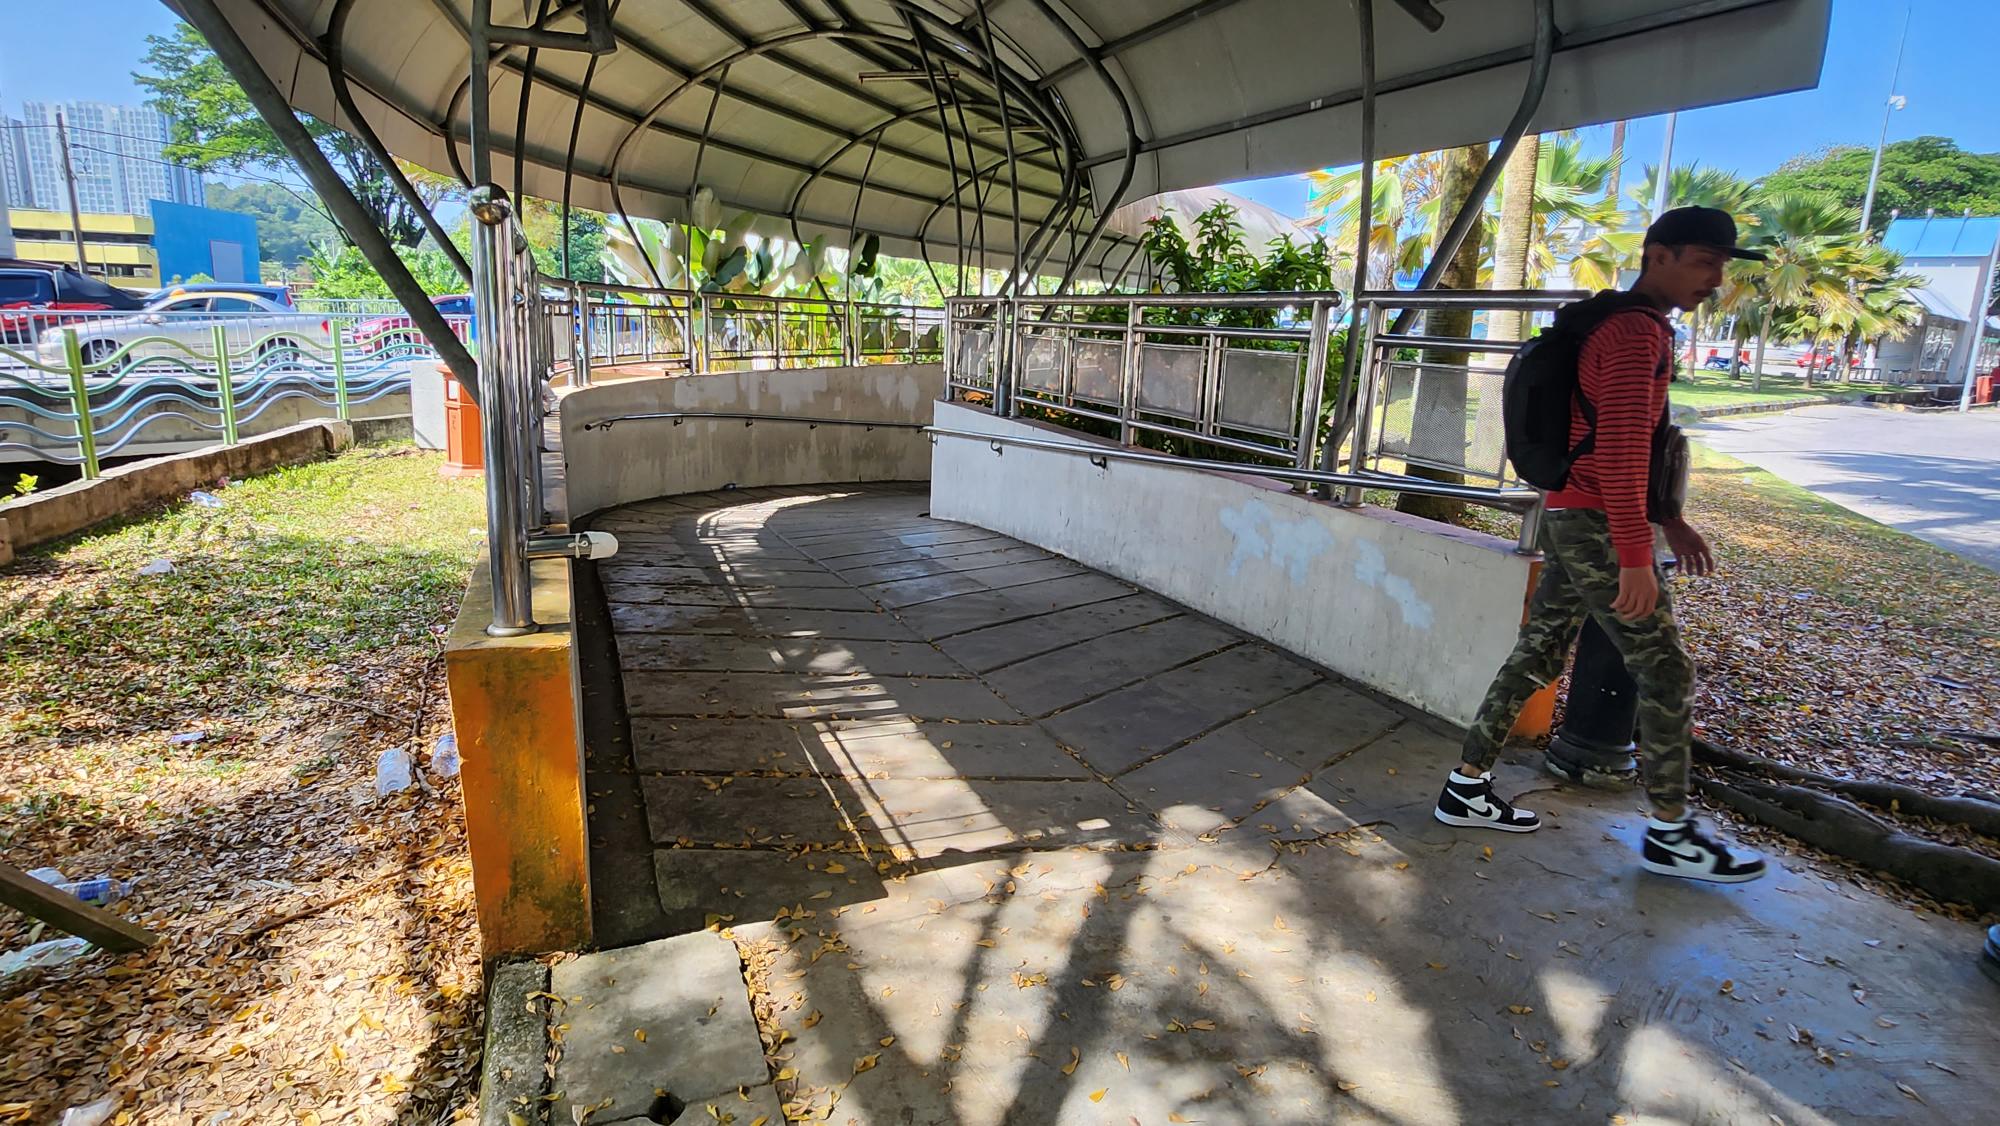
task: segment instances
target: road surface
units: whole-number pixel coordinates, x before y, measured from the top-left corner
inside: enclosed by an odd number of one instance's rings
[[[1777,414],[1712,418],[1692,430],[1690,435],[1707,446],[1753,464],[1843,507],[2000,571],[2000,414],[1990,410],[1959,413],[1904,412],[1831,404]]]

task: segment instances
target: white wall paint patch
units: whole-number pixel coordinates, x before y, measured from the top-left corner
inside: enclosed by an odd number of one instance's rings
[[[1354,570],[1356,579],[1366,585],[1379,590],[1395,603],[1404,624],[1423,630],[1430,630],[1435,620],[1434,610],[1429,602],[1421,597],[1408,579],[1388,572],[1385,557],[1380,547],[1373,542],[1357,541],[1357,558]]]
[[[1335,544],[1335,538],[1325,527],[1315,521],[1280,517],[1263,499],[1253,498],[1240,505],[1222,510],[1217,519],[1235,540],[1227,572],[1235,578],[1246,561],[1260,559],[1285,571],[1296,584],[1305,582],[1312,562]]]

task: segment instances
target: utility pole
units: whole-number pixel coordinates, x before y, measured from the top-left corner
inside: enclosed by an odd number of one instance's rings
[[[1670,197],[1671,165],[1677,118],[1677,112],[1670,112],[1667,117],[1661,160],[1657,171],[1652,213],[1652,219],[1657,220],[1666,209]]]
[[[73,237],[75,244],[79,271],[87,275],[88,271],[75,175],[64,115],[59,108],[56,113],[56,124],[61,168],[66,184]]]
[[[1890,86],[1890,93],[1885,106],[1878,143],[1875,149],[1860,220],[1859,233],[1865,238],[1869,227],[1891,114],[1906,105],[1906,99],[1896,93],[1907,35],[1910,13],[1907,7]]]

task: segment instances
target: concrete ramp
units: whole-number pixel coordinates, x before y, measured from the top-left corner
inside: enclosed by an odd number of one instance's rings
[[[1561,789],[1525,760],[1501,764],[1501,782],[1550,823],[1529,838],[1456,832],[1430,820],[1430,801],[1457,748],[1451,730],[1173,603],[1001,535],[930,518],[920,486],[737,491],[645,501],[600,516],[624,546],[599,572],[615,637],[616,677],[586,684],[586,712],[625,705],[626,725],[597,723],[591,743],[593,874],[600,916],[664,933],[714,927],[737,945],[688,996],[748,996],[786,1120],[867,1123],[1771,1122],[1976,1121],[2000,1093],[2000,992],[1976,970],[1977,928],[1906,909],[1788,854],[1764,883],[1726,889],[1667,881],[1638,871],[1639,797]],[[571,1018],[563,1056],[591,1058],[599,1090],[636,1049],[616,1019],[600,1034]],[[593,981],[644,973],[640,947],[577,959],[569,979]],[[645,1112],[620,1104],[594,1114],[605,1123]],[[746,1125],[768,1110],[717,1104]]]

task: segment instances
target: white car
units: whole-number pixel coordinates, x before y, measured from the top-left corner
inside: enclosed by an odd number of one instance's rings
[[[148,356],[168,356],[205,367],[213,362],[215,329],[224,326],[234,366],[245,373],[273,358],[300,358],[300,349],[305,349],[304,361],[312,363],[314,353],[324,355],[331,350],[331,326],[328,319],[316,314],[303,314],[255,293],[210,291],[166,297],[135,313],[80,317],[67,326],[76,330],[84,363],[97,364],[109,359],[127,344],[145,340],[129,353],[123,367]],[[59,367],[64,363],[62,334],[58,330],[43,332],[37,342],[37,356],[41,363]]]

